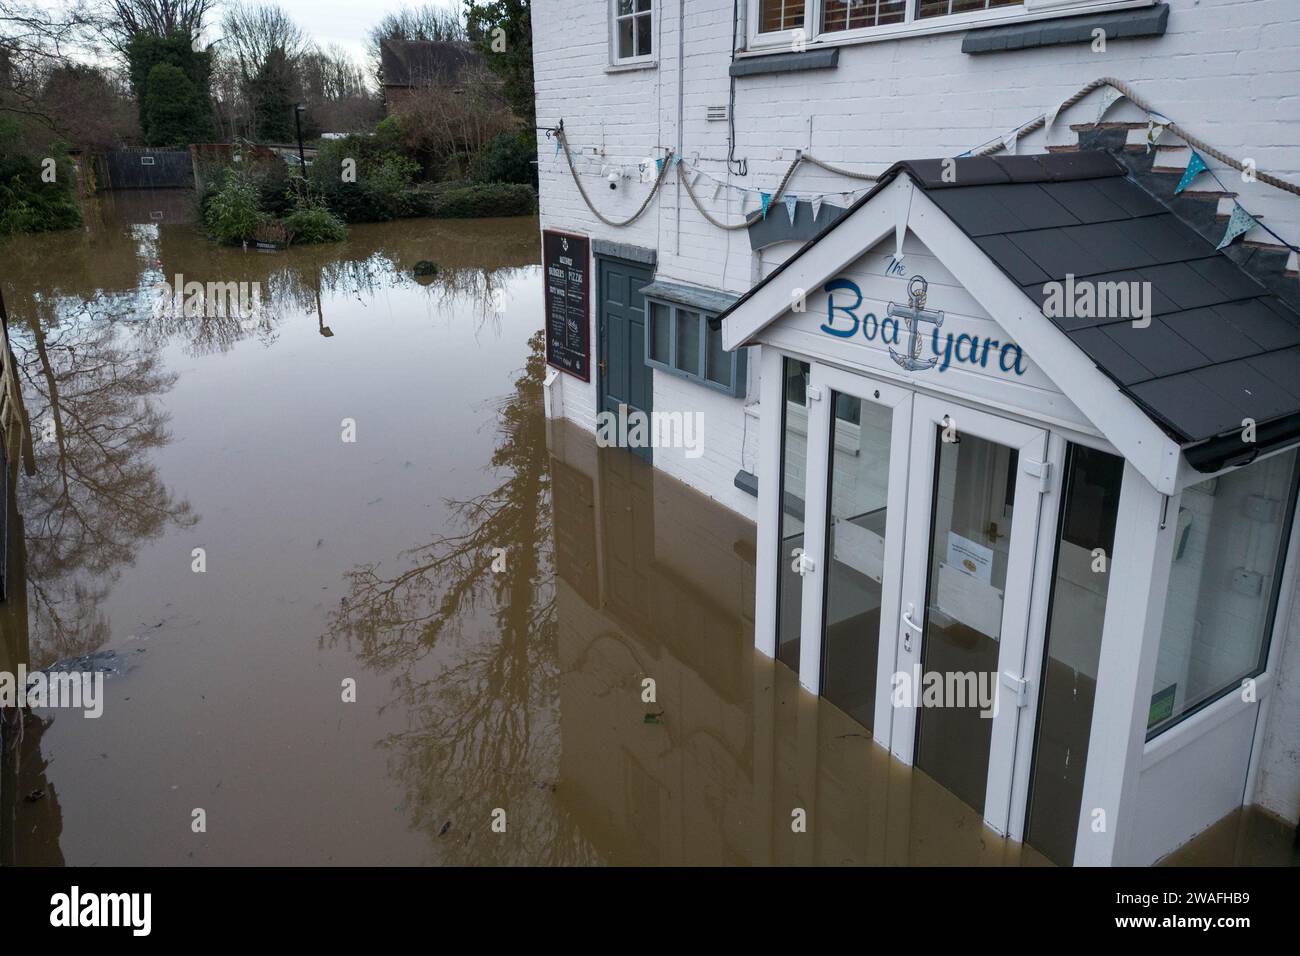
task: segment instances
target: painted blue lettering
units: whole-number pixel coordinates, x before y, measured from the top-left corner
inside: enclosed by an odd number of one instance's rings
[[[856,283],[847,279],[837,279],[825,284],[824,289],[828,295],[827,322],[820,326],[821,330],[834,336],[845,338],[851,337],[857,333],[860,323],[855,311],[862,303],[863,297],[860,289]],[[836,305],[832,292],[841,290],[854,292],[857,300],[850,306]],[[851,328],[846,329],[834,328],[836,311],[843,312],[852,322]]]
[[[940,372],[944,371],[949,367],[952,357],[953,337],[951,333],[946,334],[945,345],[941,353],[939,346],[939,331],[936,325],[932,334],[932,351],[936,357],[941,356],[941,360],[937,367]]]

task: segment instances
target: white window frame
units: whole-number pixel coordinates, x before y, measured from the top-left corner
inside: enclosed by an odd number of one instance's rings
[[[1158,0],[1024,0],[1023,4],[919,19],[915,15],[918,0],[907,0],[904,23],[822,33],[820,29],[824,0],[806,0],[803,30],[803,38],[808,48],[880,41],[906,36],[923,36],[1003,23],[1017,23],[1089,13],[1150,6]],[[746,50],[738,52],[739,57],[775,52],[779,49],[794,50],[798,28],[759,34],[760,0],[746,0]]]
[[[615,67],[651,65],[657,63],[657,32],[659,9],[658,0],[650,0],[650,10],[619,16],[618,11],[619,0],[609,0],[609,64]],[[618,27],[621,20],[634,19],[642,16],[649,16],[651,23],[651,51],[646,54],[630,57],[619,57]]]

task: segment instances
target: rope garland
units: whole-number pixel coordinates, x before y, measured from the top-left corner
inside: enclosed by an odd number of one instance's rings
[[[1126,83],[1113,77],[1102,77],[1087,84],[1076,93],[1064,101],[1057,110],[1057,115],[1075,105],[1090,93],[1103,86],[1110,86],[1148,114],[1158,113]],[[1191,147],[1218,160],[1222,163],[1239,171],[1245,171],[1245,164],[1211,145],[1187,131],[1175,122],[1171,121],[1164,127],[1173,132]],[[1295,195],[1300,195],[1300,186],[1262,172],[1256,172],[1255,177],[1259,181]],[[1046,125],[1046,116],[1041,116],[1016,131],[1016,140]],[[975,156],[990,156],[1005,148],[1005,142],[998,141],[971,152]]]
[[[617,228],[631,225],[645,212],[661,187],[672,164],[673,151],[668,150],[662,160],[656,180],[644,202],[632,216],[622,221],[609,219],[596,209],[587,193],[575,165],[562,124],[555,134],[564,151],[568,166],[579,191],[588,208],[602,223]],[[1148,114],[1164,115],[1155,110],[1125,82],[1112,77],[1102,77],[1088,83],[1061,103],[1053,114],[1053,118],[1077,104],[1092,92],[1108,85]],[[810,154],[801,152],[791,163],[769,200],[769,204],[780,199],[798,167],[806,162],[832,173],[853,179],[873,182],[878,181],[878,175],[853,171],[821,160]],[[1238,171],[1245,171],[1245,164],[1189,132],[1172,120],[1162,126],[1171,131],[1192,148]],[[728,224],[719,220],[706,209],[693,189],[688,176],[681,176],[680,180],[693,204],[707,222],[723,231],[735,231],[749,227],[748,217],[738,223]],[[1300,186],[1264,172],[1254,171],[1255,180],[1300,197]],[[1006,148],[1005,138],[969,151],[967,155],[983,157],[993,155]],[[1015,141],[1047,125],[1047,118],[1044,114],[1015,130]],[[1266,230],[1290,248],[1295,249],[1270,230]]]
[[[662,185],[671,164],[672,150],[668,151],[662,160],[655,183],[643,203],[633,215],[627,219],[620,221],[611,220],[597,210],[587,193],[576,170],[563,128],[559,127],[554,134],[562,147],[570,170],[581,196],[591,212],[604,224],[616,228],[628,226],[637,220],[646,210]]]

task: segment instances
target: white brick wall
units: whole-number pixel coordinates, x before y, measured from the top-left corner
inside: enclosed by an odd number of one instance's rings
[[[842,46],[837,69],[737,79],[735,100],[736,156],[749,159],[749,175],[737,185],[773,191],[798,148],[848,168],[878,172],[901,159],[958,155],[1048,111],[1090,80],[1109,75],[1127,82],[1154,107],[1231,156],[1254,159],[1260,170],[1300,183],[1300,4],[1295,0],[1171,0],[1168,32],[1161,38],[1112,41],[1104,54],[1079,44],[972,56],[960,53],[962,32]],[[609,71],[608,0],[534,0],[533,21],[538,123],[563,121],[572,145],[604,145],[604,163],[631,165],[661,146],[677,149],[715,178],[726,179],[727,123],[706,121],[706,107],[728,103],[732,0],[657,1],[655,68]],[[602,225],[585,206],[553,144],[538,134],[542,226],[657,249],[659,277],[741,293],[791,251],[778,247],[755,256],[743,230],[723,232],[703,220],[672,174],[641,220],[624,229]],[[755,501],[732,486],[738,466],[756,472],[759,435],[741,402],[659,372],[654,373],[655,409],[705,412],[705,455],[692,461],[677,453],[658,454],[659,467],[749,517]],[[1292,615],[1279,688],[1269,718],[1257,797],[1266,805],[1294,819],[1300,802],[1300,763],[1295,728],[1300,725],[1300,620]],[[1210,162],[1246,208],[1292,242],[1300,242],[1300,198],[1265,185],[1241,183],[1239,173]],[[555,413],[594,428],[595,387],[563,375],[553,393]],[[593,175],[584,182],[597,207],[609,218],[626,218],[641,204],[648,186],[626,181],[614,192]],[[1059,117],[1050,133],[1035,132],[1019,146],[1022,153],[1076,141],[1070,125],[1095,121],[1099,92]],[[864,184],[805,166],[789,184],[794,193],[849,191]],[[1145,114],[1123,100],[1106,113],[1106,121],[1145,121]],[[685,8],[685,30],[679,61],[679,11]],[[740,218],[734,202],[726,221]],[[1196,185],[1216,189],[1207,176]],[[1247,239],[1266,239],[1257,229]]]

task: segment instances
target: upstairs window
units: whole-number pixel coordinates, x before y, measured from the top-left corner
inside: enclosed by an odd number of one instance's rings
[[[613,6],[613,61],[617,64],[645,62],[651,61],[653,57],[653,0],[612,0]]]
[[[1004,6],[1017,6],[1022,4],[1024,0],[919,0],[916,15],[918,19],[976,12]]]
[[[765,33],[804,28],[807,0],[759,0],[759,31]]]
[[[828,33],[900,23],[906,20],[906,0],[823,0],[822,7],[821,32]]]

